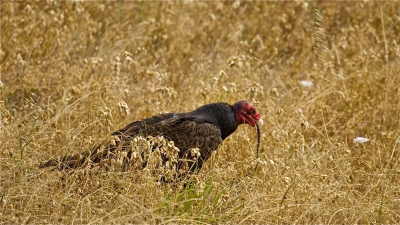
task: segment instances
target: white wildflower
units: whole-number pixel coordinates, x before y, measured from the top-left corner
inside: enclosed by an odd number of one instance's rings
[[[309,88],[313,86],[313,81],[309,80],[301,80],[300,83],[303,87],[305,87]]]
[[[353,138],[354,143],[365,143],[370,141],[370,139],[363,137],[358,137],[354,139]]]

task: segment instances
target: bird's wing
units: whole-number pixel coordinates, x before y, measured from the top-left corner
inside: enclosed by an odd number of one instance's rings
[[[58,169],[74,168],[79,167],[85,164],[89,160],[93,162],[98,162],[105,158],[109,152],[115,151],[119,146],[123,148],[128,148],[129,141],[133,139],[136,136],[140,135],[145,136],[143,132],[148,127],[158,123],[162,121],[182,116],[185,114],[183,113],[168,113],[156,115],[152,117],[137,121],[133,122],[122,129],[118,131],[112,133],[112,135],[118,137],[118,139],[114,141],[114,144],[107,143],[103,143],[99,145],[94,146],[89,152],[85,152],[82,154],[69,155],[54,159],[48,161],[40,164],[39,168],[50,167],[54,166]]]
[[[207,160],[211,155],[212,151],[216,150],[222,141],[221,136],[221,131],[215,125],[205,122],[199,123],[194,120],[194,118],[187,118],[184,117],[180,118],[176,118],[165,120],[151,126],[146,129],[146,135],[150,135],[154,136],[161,135],[173,141],[176,147],[180,149],[179,155],[182,160],[197,158],[189,151],[194,148],[199,148],[200,155],[196,161],[196,166],[199,170],[202,166],[203,162]],[[196,168],[190,163],[189,166],[193,172]]]
[[[173,118],[179,117],[185,114],[181,113],[164,113],[166,114],[161,114],[153,116],[152,117],[141,120],[135,121],[129,124],[125,127],[120,130],[113,132],[112,135],[119,136],[123,139],[123,136],[127,136],[130,137],[140,135],[146,128],[162,121],[167,120]]]
[[[220,130],[215,126],[202,120],[197,120],[194,118],[184,117],[176,117],[175,114],[162,114],[140,121],[133,122],[125,128],[113,133],[121,138],[113,144],[106,144],[102,150],[101,145],[96,146],[89,152],[82,154],[78,154],[50,160],[40,165],[40,168],[54,166],[59,169],[74,168],[84,165],[89,161],[95,162],[99,162],[109,154],[117,149],[123,149],[128,150],[130,141],[136,136],[140,135],[144,137],[151,135],[156,136],[161,135],[170,140],[174,141],[174,145],[180,149],[179,156],[181,163],[177,166],[181,168],[183,164],[182,162],[186,162],[188,167],[192,172],[201,168],[203,163],[211,156],[212,151],[216,150],[222,141]],[[201,155],[197,158],[190,153],[192,148],[198,148]],[[164,118],[171,117],[168,119]]]

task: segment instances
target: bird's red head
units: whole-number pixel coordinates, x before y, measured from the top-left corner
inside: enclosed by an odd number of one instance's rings
[[[263,120],[261,118],[260,114],[256,111],[255,107],[246,101],[239,101],[233,105],[234,110],[236,119],[239,125],[242,124],[248,124],[252,126],[253,127],[255,127],[257,121],[261,126],[263,124]]]

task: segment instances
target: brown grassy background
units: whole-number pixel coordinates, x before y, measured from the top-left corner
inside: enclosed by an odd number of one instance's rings
[[[399,143],[400,3],[270,2],[83,2],[29,2],[1,2],[0,165],[0,223],[246,223],[320,223],[327,224],[360,223],[397,223],[400,219]],[[204,104],[221,101],[232,103],[243,99],[253,102],[265,120],[260,159],[255,161],[256,132],[248,126],[242,126],[228,138],[196,178],[197,186],[179,191],[168,185],[160,187],[146,171],[106,171],[100,168],[55,172],[38,169],[39,163],[52,157],[80,152],[132,121],[158,113],[190,111]],[[357,135],[371,139],[368,143],[356,144],[352,141]],[[311,80],[315,84],[308,89],[299,83],[303,80]]]

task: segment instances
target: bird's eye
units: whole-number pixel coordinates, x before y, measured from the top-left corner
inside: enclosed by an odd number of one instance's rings
[[[250,114],[254,114],[255,113],[255,109],[254,108],[250,108],[248,112]]]

